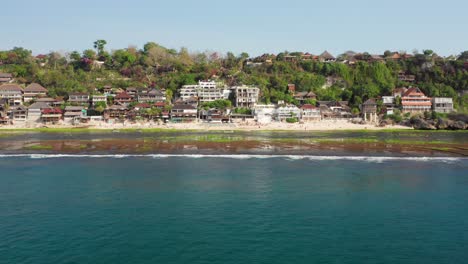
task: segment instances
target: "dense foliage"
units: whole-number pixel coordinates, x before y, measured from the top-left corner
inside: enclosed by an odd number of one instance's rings
[[[185,47],[179,50],[169,49],[152,42],[146,43],[142,49],[132,47],[110,51],[105,50],[106,40],[97,40],[91,49],[63,54],[52,52],[46,55],[32,56],[32,52],[23,48],[16,48],[6,51],[0,51],[0,72],[12,72],[19,83],[37,82],[48,88],[51,96],[65,96],[72,91],[83,91],[94,92],[96,88],[101,88],[106,85],[123,88],[132,86],[159,87],[167,89],[172,94],[177,95],[177,89],[186,84],[193,84],[202,79],[219,79],[230,85],[245,84],[258,86],[261,90],[262,100],[267,103],[281,100],[294,103],[294,98],[286,91],[289,83],[296,84],[296,91],[314,91],[320,100],[346,100],[355,108],[369,98],[390,94],[395,87],[414,85],[418,86],[429,96],[453,97],[457,110],[467,111],[468,106],[468,97],[462,93],[468,89],[468,51],[462,53],[456,58],[443,58],[428,50],[405,59],[395,60],[372,61],[370,55],[365,53],[361,55],[362,59],[351,65],[339,62],[327,63],[311,60],[286,60],[286,55],[297,55],[299,59],[302,53],[291,53],[283,52],[277,55],[265,55],[252,59],[245,52],[237,56],[230,52],[225,55],[217,53],[190,53]],[[400,81],[397,77],[399,72],[415,76],[415,83]],[[346,60],[346,53],[338,57]],[[391,52],[386,52],[383,56],[389,56]]]

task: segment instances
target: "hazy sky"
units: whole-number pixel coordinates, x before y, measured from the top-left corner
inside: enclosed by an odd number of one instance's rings
[[[382,1],[370,0],[339,1],[335,0],[290,0],[286,1],[266,0],[239,0],[233,1],[211,0],[186,1],[176,0],[134,0],[130,1],[112,0],[74,0],[15,0],[2,2],[0,13],[2,33],[0,40],[0,50],[21,46],[32,50],[36,54],[53,50],[65,51],[90,49],[96,39],[107,39],[109,49],[124,48],[131,44],[140,47],[146,42],[153,41],[170,48],[186,47],[198,51],[210,50],[239,53],[245,51],[254,56],[267,52],[294,51],[308,51],[316,55],[326,49],[335,54],[349,50],[382,53],[387,49],[409,51],[431,49],[442,55],[456,54],[468,49],[468,0],[425,1],[399,0]]]

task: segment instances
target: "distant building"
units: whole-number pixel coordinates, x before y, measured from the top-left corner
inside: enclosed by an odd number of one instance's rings
[[[434,97],[433,99],[432,97],[432,107],[433,111],[440,113],[449,113],[454,111],[453,104],[453,99],[451,98]]]
[[[23,101],[26,103],[31,101],[39,97],[45,97],[47,94],[48,90],[39,84],[35,83],[31,83],[31,84],[27,86],[24,90],[23,97]]]
[[[103,103],[107,104],[107,96],[105,95],[93,95],[92,98],[92,104],[94,107],[97,103],[101,102],[105,102]]]
[[[13,82],[13,75],[10,73],[0,73],[0,84],[9,83]]]
[[[301,118],[301,111],[297,106],[293,105],[283,105],[276,108],[276,116],[279,121],[282,121],[288,118],[292,118],[295,117],[299,119]]]
[[[394,113],[395,103],[395,97],[391,96],[383,96],[382,99],[382,105],[385,109],[386,110],[386,114],[389,115]]]
[[[133,101],[133,97],[127,92],[122,92],[118,94],[114,97],[114,102],[120,104],[127,104]]]
[[[253,113],[254,118],[258,123],[265,124],[270,123],[273,119],[276,114],[276,105],[270,104],[264,105],[266,104],[256,104],[252,110],[252,115]]]
[[[317,121],[321,120],[321,115],[320,108],[310,104],[305,104],[301,106],[301,119],[305,121]]]
[[[229,99],[230,94],[231,90],[220,87],[213,81],[207,80],[209,81],[199,81],[198,85],[185,85],[179,90],[180,98],[184,101],[190,98],[197,97],[200,103],[208,102],[212,102],[218,100],[225,99]]]
[[[258,102],[259,99],[260,89],[256,87],[244,86],[235,86],[237,87],[232,87],[233,92],[234,90],[235,100],[235,107],[239,107],[250,108],[254,107]]]
[[[324,51],[319,57],[319,61],[322,62],[335,62],[336,60],[336,58],[327,51]]]
[[[196,108],[194,106],[187,104],[177,104],[172,107],[170,115],[171,116],[171,120],[175,122],[189,122],[194,121],[197,117],[198,112]]]
[[[416,87],[413,87],[408,89],[402,94],[401,99],[402,108],[403,112],[420,112],[431,111],[432,104],[431,102],[431,98],[425,96],[425,95],[420,89]]]
[[[294,99],[298,101],[301,105],[305,103],[306,100],[310,100],[311,99],[315,100],[317,97],[315,93],[311,91],[309,92],[305,91],[303,92],[298,92],[293,95]]]
[[[14,122],[23,122],[27,121],[28,113],[28,108],[23,105],[17,105],[19,106],[14,106],[10,108],[10,119]]]
[[[4,84],[0,86],[0,98],[4,98],[8,100],[9,105],[13,106],[16,105],[21,105],[22,103],[23,88],[20,86],[16,84]]]
[[[362,104],[362,114],[365,121],[373,122],[376,123],[377,121],[377,103],[375,99],[372,98],[367,100]]]
[[[68,102],[74,105],[88,105],[89,103],[90,98],[89,94],[85,93],[70,93],[69,95]]]

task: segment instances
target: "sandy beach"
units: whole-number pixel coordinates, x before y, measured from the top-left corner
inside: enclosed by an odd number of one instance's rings
[[[101,121],[75,125],[62,122],[58,124],[47,124],[47,125],[36,123],[22,123],[0,126],[0,129],[27,129],[50,128],[81,128],[115,130],[122,129],[155,129],[190,130],[227,130],[250,131],[266,130],[271,131],[277,130],[280,131],[329,131],[352,130],[377,130],[400,129],[412,129],[414,128],[399,125],[380,127],[373,124],[356,124],[346,120],[322,120],[322,121],[299,123],[294,123],[274,122],[267,124],[260,124],[254,121],[245,121],[230,123],[210,123],[204,122],[176,123],[138,122],[124,121],[126,122],[110,123]]]

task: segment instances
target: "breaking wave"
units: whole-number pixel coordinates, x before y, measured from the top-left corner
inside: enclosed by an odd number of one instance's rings
[[[89,154],[91,155],[85,154],[0,154],[0,158],[15,158],[13,157],[21,158],[42,159],[77,158],[112,158],[116,159],[133,158],[153,158],[157,159],[170,158],[192,158],[196,159],[205,158],[240,159],[276,159],[299,160],[309,160],[313,161],[330,160],[338,160],[361,161],[374,162],[397,161],[418,161],[423,162],[432,161],[447,162],[468,161],[468,158],[462,157],[402,157],[380,156],[327,156],[305,155],[268,155],[246,154],[232,154],[228,155],[220,154],[222,155],[210,154]]]

